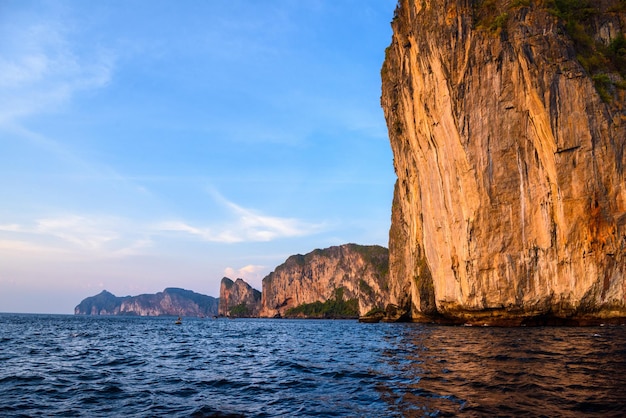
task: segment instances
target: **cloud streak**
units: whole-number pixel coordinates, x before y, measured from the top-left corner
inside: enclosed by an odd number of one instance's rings
[[[265,215],[257,211],[240,206],[228,200],[215,191],[210,192],[220,204],[230,210],[232,221],[215,226],[195,226],[180,220],[163,222],[157,225],[156,230],[186,233],[196,236],[205,241],[225,243],[258,242],[266,242],[286,238],[291,238],[312,235],[323,231],[325,227],[324,223],[316,224],[307,222],[297,219]]]
[[[44,22],[36,22],[23,26],[15,24],[5,28],[9,39],[20,40],[20,48],[9,47],[6,43],[0,45],[0,74],[4,74],[0,80],[0,117],[0,125],[14,123],[19,119],[56,108],[70,101],[77,92],[102,88],[109,84],[113,74],[116,58],[110,51],[96,49],[86,54],[79,54],[74,50],[68,36],[68,31],[63,25]]]
[[[22,225],[14,223],[0,225],[0,252],[14,256],[61,257],[67,259],[120,258],[139,254],[152,245],[152,241],[147,237],[143,231],[133,228],[128,221],[110,217],[71,215],[41,218],[28,225]]]
[[[170,248],[178,242],[185,241],[192,237],[198,238],[201,242],[233,244],[255,242],[267,242],[282,239],[307,236],[322,232],[326,227],[324,223],[316,224],[297,219],[265,215],[257,211],[239,206],[213,191],[216,200],[229,211],[227,219],[208,226],[198,226],[183,220],[164,221],[151,224],[135,220],[109,216],[71,214],[42,217],[27,223],[8,223],[0,224],[0,253],[9,256],[30,256],[42,259],[75,260],[84,260],[120,258],[149,254],[154,247]],[[258,272],[264,266],[250,266],[237,270],[244,277],[257,278]]]

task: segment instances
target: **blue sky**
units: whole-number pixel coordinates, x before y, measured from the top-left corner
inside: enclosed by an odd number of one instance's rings
[[[0,0],[0,281],[0,312],[71,313],[80,300],[106,289],[119,296],[154,293],[168,287],[180,287],[218,297],[221,277],[242,278],[261,290],[261,279],[290,255],[350,242],[387,245],[394,176],[386,126],[380,104],[380,69],[390,37],[395,0],[360,0],[50,1]]]

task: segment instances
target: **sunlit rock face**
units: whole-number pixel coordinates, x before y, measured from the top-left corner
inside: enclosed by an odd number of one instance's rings
[[[75,315],[123,315],[156,316],[166,315],[200,317],[217,315],[218,307],[218,299],[183,289],[175,288],[167,288],[162,292],[133,296],[117,297],[106,291],[94,296],[84,299],[75,309]]]
[[[245,317],[257,317],[261,307],[261,292],[253,288],[247,283],[241,279],[236,279],[235,283],[231,279],[224,277],[221,282],[220,289],[220,297],[219,314],[222,316]]]
[[[419,320],[439,317],[461,322],[520,324],[532,318],[567,318],[579,322],[625,316],[626,185],[624,177],[626,125],[624,90],[609,83],[605,96],[577,59],[577,53],[561,19],[538,1],[401,0],[392,23],[393,35],[382,70],[382,104],[387,122],[397,175],[390,233],[390,301],[399,308],[396,318]],[[596,2],[597,13],[585,23],[593,32],[594,42],[608,46],[626,29],[626,17],[619,1]],[[620,75],[609,74],[619,84]],[[480,9],[489,2],[490,10]]]
[[[284,316],[287,310],[301,305],[317,302],[324,302],[334,297],[336,289],[343,288],[343,299],[358,299],[360,315],[364,315],[376,308],[382,309],[388,302],[388,249],[378,246],[364,246],[353,244],[346,244],[323,249],[317,249],[305,255],[293,255],[263,279],[262,306],[260,316],[265,317]]]

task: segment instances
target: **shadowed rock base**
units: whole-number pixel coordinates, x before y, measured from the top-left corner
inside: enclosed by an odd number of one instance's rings
[[[466,312],[456,315],[424,315],[411,318],[407,320],[397,320],[393,318],[383,318],[382,322],[401,322],[428,323],[444,325],[485,326],[505,327],[544,326],[590,326],[613,325],[626,325],[626,317],[617,317],[611,316],[603,317],[595,315],[583,315],[567,317],[563,317],[550,314],[527,315],[523,316],[513,314],[509,314],[505,311],[495,310],[487,311],[483,310],[474,312]]]

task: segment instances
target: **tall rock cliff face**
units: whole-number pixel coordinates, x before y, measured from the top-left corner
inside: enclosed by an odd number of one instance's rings
[[[284,316],[287,310],[306,304],[331,300],[337,296],[336,290],[344,288],[341,292],[344,300],[357,299],[359,314],[363,315],[377,308],[382,309],[387,304],[389,296],[388,287],[388,252],[386,248],[378,246],[364,246],[353,244],[347,244],[321,250],[319,249],[305,255],[293,255],[263,279],[262,306],[260,316],[267,317]]]
[[[392,25],[394,34],[381,73],[383,84],[381,102],[387,120],[397,176],[390,233],[390,297],[405,319],[446,318],[451,320],[517,324],[537,317],[577,320],[626,316],[626,185],[624,177],[626,130],[623,66],[626,49],[618,50],[615,63],[605,62],[607,70],[601,73],[591,60],[605,57],[622,42],[626,24],[623,3],[616,1],[591,2],[588,12],[558,9],[565,2],[543,1],[400,0]],[[590,47],[599,54],[581,50]]]
[[[248,283],[238,278],[234,283],[231,279],[224,277],[221,282],[220,287],[220,296],[219,315],[231,317],[254,317],[258,316],[261,306],[261,292],[252,288]]]
[[[75,315],[123,315],[156,316],[168,315],[193,317],[214,316],[218,314],[218,299],[183,289],[175,288],[167,288],[162,292],[154,294],[146,294],[135,296],[117,297],[109,292],[104,291],[97,295],[84,299],[75,309]]]

